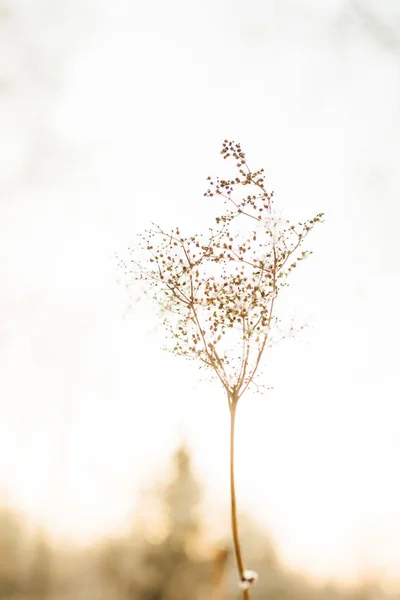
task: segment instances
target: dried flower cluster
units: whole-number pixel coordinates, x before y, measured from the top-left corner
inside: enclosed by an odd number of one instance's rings
[[[316,223],[322,221],[323,213],[296,225],[275,216],[273,209],[273,193],[268,193],[265,188],[263,170],[251,172],[240,145],[225,140],[221,153],[225,159],[234,159],[238,176],[234,179],[207,178],[209,185],[204,197],[222,197],[226,211],[216,218],[216,223],[206,236],[198,234],[187,236],[178,228],[168,232],[155,225],[141,237],[141,245],[149,260],[145,264],[132,260],[134,278],[148,281],[164,316],[164,324],[173,342],[171,349],[176,354],[199,360],[214,372],[230,396],[239,399],[257,374],[265,348],[271,343],[271,332],[275,322],[274,307],[279,290],[286,285],[288,275],[298,263],[309,255],[308,251],[297,252]],[[242,186],[246,186],[247,195],[237,198],[237,191],[243,191]]]
[[[271,344],[273,328],[278,324],[274,312],[277,295],[286,284],[288,275],[310,252],[299,251],[307,235],[323,217],[322,213],[307,221],[294,224],[277,217],[273,209],[273,193],[268,193],[265,188],[263,170],[251,172],[240,145],[225,140],[221,153],[225,159],[232,158],[237,168],[237,176],[233,179],[208,178],[209,186],[204,195],[209,198],[216,196],[223,200],[225,212],[217,217],[207,236],[198,234],[185,236],[178,227],[167,233],[157,225],[141,236],[141,248],[147,258],[144,262],[132,258],[133,269],[127,269],[135,278],[148,284],[162,312],[164,324],[172,341],[171,349],[175,354],[198,360],[218,377],[227,394],[230,414],[230,470],[232,533],[241,591],[243,600],[250,600],[250,588],[257,578],[256,573],[245,569],[239,537],[234,472],[235,418],[238,401],[258,373],[264,351]],[[243,191],[242,186],[246,186],[246,193],[237,197],[237,190]]]

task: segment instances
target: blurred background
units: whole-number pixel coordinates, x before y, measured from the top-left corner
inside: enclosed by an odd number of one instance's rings
[[[219,151],[225,137],[242,143],[251,169],[265,168],[267,189],[274,190],[278,209],[295,221],[324,211],[327,222],[315,230],[307,246],[315,253],[296,273],[279,307],[281,313],[310,326],[300,335],[272,349],[265,363],[264,383],[273,390],[243,398],[238,415],[237,480],[246,565],[261,574],[253,598],[398,598],[400,587],[400,485],[398,475],[400,444],[398,349],[400,285],[399,251],[400,133],[400,7],[396,0],[286,0],[133,2],[126,0],[0,0],[0,598],[57,597],[156,599],[233,598],[237,588],[229,533],[228,420],[225,397],[217,385],[203,380],[196,367],[162,351],[164,334],[150,305],[130,290],[115,258],[136,245],[136,234],[154,221],[166,228],[177,224],[189,232],[208,225],[212,202],[204,197],[207,175],[225,174]]]

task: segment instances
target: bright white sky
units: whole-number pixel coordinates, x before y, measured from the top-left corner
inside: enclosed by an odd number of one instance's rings
[[[398,364],[400,280],[398,220],[400,216],[399,55],[375,27],[367,27],[349,1],[328,0],[226,2],[222,0],[133,2],[125,0],[86,2],[86,29],[77,27],[79,10],[66,23],[45,11],[31,22],[32,3],[20,3],[30,41],[28,63],[9,24],[8,60],[0,68],[18,83],[1,99],[1,183],[4,194],[0,204],[1,299],[0,363],[0,482],[16,504],[60,533],[86,538],[124,523],[132,508],[132,498],[167,467],[169,454],[185,435],[193,451],[197,472],[207,485],[207,502],[219,516],[228,500],[228,418],[226,400],[216,384],[199,383],[197,369],[160,351],[164,336],[145,306],[138,304],[125,316],[127,297],[113,256],[135,242],[135,235],[153,220],[165,226],[181,224],[194,231],[206,221],[205,176],[225,169],[218,151],[224,137],[242,142],[252,168],[266,167],[267,184],[287,216],[299,219],[324,211],[327,219],[308,242],[315,254],[298,272],[280,308],[312,326],[300,337],[276,348],[265,365],[265,381],[276,389],[262,397],[245,396],[239,414],[237,464],[240,505],[268,525],[286,560],[317,575],[348,576],[367,568],[396,576],[400,567],[400,485],[397,473],[400,453],[400,390]],[[55,66],[37,83],[30,47],[52,55]],[[394,2],[363,2],[384,22],[395,28]]]

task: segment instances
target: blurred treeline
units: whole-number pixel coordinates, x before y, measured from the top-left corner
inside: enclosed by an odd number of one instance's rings
[[[119,600],[232,600],[238,597],[237,579],[228,531],[225,541],[211,543],[200,515],[201,487],[193,474],[190,453],[182,446],[173,457],[174,475],[165,482],[157,485],[144,498],[143,506],[127,534],[106,538],[85,548],[69,547],[52,542],[43,529],[33,530],[15,510],[5,505],[0,511],[0,599],[24,600],[30,598],[37,600],[67,599],[71,598]],[[289,600],[375,600],[393,597],[377,583],[365,582],[352,587],[330,583],[318,584],[298,573],[289,570],[280,560],[269,537],[255,521],[245,517],[241,520],[246,564],[259,573],[260,579],[252,592],[252,599]]]

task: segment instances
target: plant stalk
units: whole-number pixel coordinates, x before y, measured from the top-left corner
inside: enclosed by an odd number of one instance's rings
[[[233,541],[237,567],[240,581],[244,581],[244,567],[239,537],[237,513],[235,483],[234,459],[235,445],[235,420],[236,414],[237,398],[231,397],[230,406],[230,480],[231,502],[231,517]],[[247,600],[251,597],[248,589],[242,591],[242,599]]]

